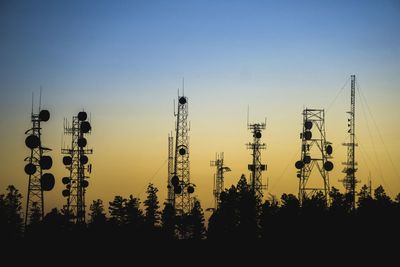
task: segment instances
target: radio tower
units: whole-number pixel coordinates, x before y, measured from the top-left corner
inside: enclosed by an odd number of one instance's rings
[[[188,134],[189,130],[187,118],[188,116],[188,101],[187,97],[178,95],[178,106],[177,113],[173,114],[177,117],[176,124],[176,133],[174,161],[174,174],[171,179],[171,183],[174,189],[173,205],[176,211],[178,216],[187,215],[191,211],[192,205],[192,200],[190,195],[194,192],[195,185],[190,182],[190,172],[189,149],[189,138]]]
[[[356,204],[355,200],[356,192],[356,185],[359,181],[355,178],[355,173],[357,170],[357,163],[355,159],[355,148],[357,145],[355,141],[355,87],[356,79],[355,75],[351,75],[351,107],[349,112],[346,112],[349,114],[348,123],[349,128],[348,132],[350,136],[350,143],[343,143],[344,146],[347,146],[347,162],[342,163],[345,165],[343,171],[346,175],[342,181],[345,188],[347,194],[350,194],[351,198],[351,205],[353,210],[355,210]]]
[[[327,173],[333,169],[333,163],[328,160],[332,158],[331,154],[333,151],[331,143],[326,141],[325,124],[325,117],[323,109],[305,109],[303,112],[303,129],[300,138],[302,140],[301,147],[301,159],[295,163],[295,167],[298,169],[297,176],[299,179],[299,191],[298,195],[300,203],[302,204],[304,200],[319,191],[322,191],[327,201],[329,200],[329,192],[330,188],[329,183],[329,173]],[[317,169],[323,181],[323,187],[318,186],[308,187],[308,182],[313,169]],[[312,129],[314,129],[314,136],[312,130]]]
[[[43,154],[51,149],[42,146],[41,135],[41,122],[46,122],[50,119],[50,114],[48,110],[42,110],[39,103],[39,114],[33,114],[33,96],[32,99],[32,108],[31,117],[32,127],[24,133],[28,135],[25,140],[25,144],[31,151],[30,156],[24,159],[27,163],[25,167],[25,173],[29,176],[27,200],[26,211],[24,224],[25,230],[27,226],[35,221],[41,221],[44,216],[44,202],[43,191],[49,191],[53,189],[55,182],[54,176],[50,173],[43,173],[44,170],[49,170],[52,166],[52,158]]]
[[[167,203],[173,205],[174,201],[174,188],[171,182],[171,179],[174,175],[174,155],[173,138],[172,134],[170,135],[168,135],[168,169],[167,182],[168,194],[167,199]]]
[[[266,122],[263,123],[248,124],[248,129],[252,131],[253,137],[253,142],[247,144],[247,148],[252,151],[252,164],[248,164],[248,170],[251,171],[250,184],[251,188],[257,197],[263,198],[263,191],[267,188],[262,182],[262,172],[267,170],[267,165],[261,163],[261,150],[266,148],[265,143],[259,143],[262,136],[262,132],[266,127]]]
[[[70,148],[62,148],[61,153],[67,156],[63,156],[63,162],[70,173],[69,177],[64,177],[61,182],[67,187],[62,191],[62,195],[67,198],[67,203],[66,207],[70,219],[77,224],[85,224],[85,191],[89,184],[88,180],[89,176],[85,175],[85,171],[91,174],[92,164],[87,164],[89,160],[86,154],[92,154],[94,150],[86,148],[87,142],[85,135],[91,133],[91,127],[90,122],[87,121],[87,113],[83,111],[76,116],[73,116],[72,122],[72,126],[69,125],[67,121],[64,121],[64,135],[72,135],[72,143]]]
[[[219,208],[220,200],[220,195],[221,193],[224,189],[224,172],[232,170],[228,167],[224,166],[224,154],[223,152],[218,154],[217,153],[215,161],[210,161],[210,166],[215,166],[216,168],[216,173],[214,176],[214,182],[213,193],[215,200],[215,204],[214,208],[215,210]]]

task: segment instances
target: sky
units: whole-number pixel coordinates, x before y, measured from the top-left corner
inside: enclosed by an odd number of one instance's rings
[[[83,109],[91,114],[92,131],[87,144],[95,150],[90,158],[93,168],[87,193],[87,205],[100,197],[106,204],[117,195],[127,197],[132,194],[144,201],[148,182],[158,186],[160,203],[165,201],[167,190],[167,139],[175,124],[173,104],[185,78],[185,94],[189,101],[191,181],[196,184],[195,196],[199,198],[204,209],[213,206],[212,186],[215,169],[209,165],[217,152],[224,152],[226,165],[233,169],[225,175],[225,187],[236,184],[242,173],[249,177],[247,166],[251,161],[251,154],[245,146],[253,138],[247,128],[247,111],[249,106],[249,122],[267,122],[262,140],[266,145],[261,160],[269,166],[262,178],[269,183],[264,199],[284,193],[297,194],[298,183],[294,164],[300,157],[302,108],[326,109],[326,138],[333,143],[334,170],[330,174],[330,184],[344,191],[340,179],[344,178],[342,162],[346,161],[346,149],[340,144],[347,140],[347,112],[350,107],[350,75],[357,75],[356,115],[358,178],[364,185],[370,176],[374,188],[382,184],[391,198],[400,192],[400,170],[398,166],[400,155],[400,109],[398,103],[400,96],[400,1],[371,1],[144,1],[40,1],[0,1],[0,126],[0,192],[5,192],[6,185],[13,184],[20,190],[26,200],[28,178],[24,171],[24,159],[30,152],[24,143],[24,132],[30,127],[31,99],[34,91],[34,105],[37,112],[39,91],[42,87],[42,108],[50,110],[51,119],[43,125],[42,143],[54,150],[50,153],[54,161],[52,172],[56,178],[56,187],[45,195],[45,210],[67,203],[60,193],[64,188],[60,180],[69,173],[62,164],[61,148],[70,142],[70,137],[63,136],[63,118],[70,119]],[[311,176],[310,181],[321,182],[321,177]]]

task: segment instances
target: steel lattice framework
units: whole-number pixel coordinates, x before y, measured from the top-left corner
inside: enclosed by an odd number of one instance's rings
[[[261,143],[260,140],[262,136],[262,132],[266,127],[266,123],[257,123],[255,124],[248,124],[248,129],[252,131],[253,137],[253,142],[247,144],[247,148],[252,151],[252,164],[248,164],[248,170],[251,171],[250,181],[250,185],[252,189],[258,197],[263,198],[263,191],[267,187],[262,182],[262,172],[267,170],[267,165],[261,163],[261,150],[266,148],[265,143]]]
[[[224,189],[224,172],[232,170],[228,167],[224,166],[224,154],[223,152],[218,154],[217,153],[215,161],[210,161],[210,166],[216,167],[216,172],[214,176],[214,180],[213,193],[215,201],[214,209],[218,209],[219,208],[220,200],[220,195],[221,193]]]
[[[311,197],[315,192],[322,191],[327,201],[329,201],[329,192],[330,188],[329,181],[329,171],[333,169],[333,163],[328,159],[332,158],[332,147],[330,142],[326,141],[325,122],[325,114],[323,109],[303,109],[303,129],[300,135],[301,141],[301,160],[297,161],[295,165],[298,170],[297,176],[299,179],[299,190],[298,195],[300,203],[303,203],[304,199]],[[309,179],[314,169],[317,169],[322,179],[323,185],[310,187],[308,185]]]
[[[50,191],[54,186],[54,178],[51,174],[46,174],[48,179],[50,175],[50,181],[42,180],[43,170],[51,168],[52,162],[51,158],[48,156],[44,156],[44,152],[52,150],[42,146],[41,135],[41,121],[47,121],[50,116],[49,112],[46,110],[42,110],[37,114],[31,113],[31,117],[32,127],[24,133],[29,136],[27,136],[25,143],[31,149],[31,153],[29,157],[25,158],[27,164],[25,167],[25,171],[29,176],[26,211],[24,224],[26,228],[30,223],[31,218],[34,212],[39,216],[38,220],[42,220],[44,215],[44,200],[43,191]]]
[[[77,224],[84,224],[86,221],[85,191],[89,184],[87,180],[89,177],[86,173],[90,173],[92,168],[92,164],[88,164],[88,159],[87,154],[92,154],[94,150],[85,148],[87,143],[85,135],[91,132],[91,126],[86,120],[87,116],[85,112],[79,112],[78,116],[73,116],[72,125],[65,122],[64,127],[64,134],[73,136],[72,137],[71,147],[62,149],[61,153],[68,156],[63,157],[63,161],[70,173],[69,177],[64,177],[62,182],[66,185],[66,189],[63,192],[63,196],[67,198],[66,209],[69,215],[69,219]]]
[[[171,178],[173,177],[174,173],[174,149],[173,145],[174,143],[172,134],[170,135],[168,135],[168,167],[167,172],[168,170],[167,179],[167,186],[168,192],[167,199],[167,203],[173,205],[174,199],[174,188],[171,182]]]
[[[176,210],[178,216],[190,213],[192,206],[192,202],[191,195],[194,191],[194,184],[191,183],[190,178],[189,144],[189,137],[188,132],[190,131],[187,118],[188,116],[188,99],[184,96],[178,96],[178,104],[177,111],[174,115],[176,116],[176,132],[174,160],[174,175],[171,179],[171,183],[174,187],[174,202],[173,204]]]
[[[355,209],[356,203],[355,199],[356,195],[356,184],[359,182],[356,178],[355,173],[357,170],[357,163],[355,159],[355,147],[358,145],[355,141],[355,89],[356,79],[355,75],[351,75],[351,107],[349,112],[346,112],[349,114],[348,123],[349,130],[348,130],[350,142],[342,144],[347,147],[347,161],[343,163],[344,167],[343,171],[346,175],[342,181],[345,188],[347,194],[350,194],[351,198],[351,205],[353,210]]]

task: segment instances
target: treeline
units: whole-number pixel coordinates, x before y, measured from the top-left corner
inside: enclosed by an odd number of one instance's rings
[[[372,238],[398,238],[400,217],[400,193],[393,201],[386,193],[382,186],[377,187],[372,194],[367,186],[363,186],[358,193],[357,207],[353,211],[350,196],[342,193],[332,186],[328,203],[321,191],[308,198],[301,204],[294,194],[283,194],[279,200],[273,197],[264,202],[253,193],[243,174],[236,185],[221,193],[219,208],[213,211],[206,230],[204,213],[199,200],[195,199],[190,213],[184,216],[177,216],[173,206],[165,203],[161,208],[157,195],[158,189],[151,183],[147,189],[147,197],[142,204],[140,199],[131,195],[127,198],[116,196],[109,204],[109,217],[106,213],[103,201],[99,199],[92,202],[88,211],[87,224],[72,224],[68,217],[68,211],[54,208],[40,221],[39,209],[31,213],[30,226],[23,230],[22,196],[14,186],[10,185],[0,197],[0,211],[1,235],[4,240],[22,240],[27,241],[44,240],[87,241],[100,243],[108,240],[133,242],[150,241],[195,240],[234,241],[241,240],[275,242],[294,241],[298,245],[306,240],[314,240],[318,243],[341,238],[344,242],[355,243]]]

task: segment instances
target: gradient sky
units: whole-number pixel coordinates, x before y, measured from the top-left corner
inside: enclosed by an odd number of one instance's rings
[[[93,165],[87,196],[87,204],[98,197],[108,202],[116,195],[128,196],[132,194],[144,200],[147,183],[152,182],[159,188],[160,203],[166,198],[167,136],[174,126],[173,101],[185,77],[185,94],[189,99],[191,180],[197,185],[195,195],[199,197],[204,208],[212,207],[212,184],[214,169],[209,166],[216,152],[225,152],[225,162],[233,171],[226,174],[225,186],[235,183],[243,172],[248,177],[247,164],[252,160],[245,144],[252,139],[246,125],[247,106],[250,105],[250,122],[260,122],[267,118],[267,126],[262,139],[268,145],[261,158],[268,164],[268,171],[262,176],[269,179],[269,193],[279,197],[284,192],[297,194],[298,183],[294,163],[300,156],[301,111],[304,107],[325,108],[327,137],[334,145],[334,169],[331,173],[331,185],[344,190],[338,180],[343,178],[341,162],[346,161],[346,150],[341,145],[347,138],[346,112],[350,104],[350,83],[341,89],[351,74],[356,74],[365,101],[357,94],[357,157],[359,164],[358,178],[365,184],[370,174],[374,188],[381,184],[393,198],[400,190],[399,164],[400,149],[400,5],[399,1],[232,1],[0,1],[0,146],[0,192],[4,192],[7,185],[13,184],[26,196],[28,178],[23,170],[24,158],[30,154],[24,143],[24,131],[30,127],[31,93],[35,92],[37,106],[39,87],[43,88],[42,106],[51,112],[51,120],[43,125],[43,144],[53,149],[51,155],[55,161],[52,171],[58,179],[54,190],[45,194],[47,211],[54,206],[59,207],[66,203],[61,194],[63,187],[60,179],[69,173],[62,165],[61,144],[70,140],[62,137],[63,117],[70,119],[83,109],[91,113],[93,132],[88,140],[95,153],[90,158]]]

